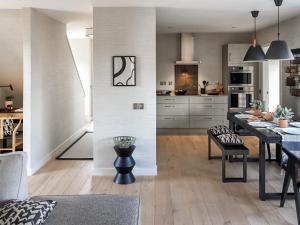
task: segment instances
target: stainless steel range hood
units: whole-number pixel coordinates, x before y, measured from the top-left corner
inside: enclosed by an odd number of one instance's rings
[[[198,61],[194,61],[194,38],[192,33],[182,33],[181,36],[181,59],[180,61],[176,61],[176,65],[198,65],[199,63]]]

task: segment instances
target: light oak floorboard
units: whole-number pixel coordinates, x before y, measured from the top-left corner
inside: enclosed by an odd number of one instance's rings
[[[137,195],[141,197],[141,209],[140,213],[142,225],[273,225],[285,225],[296,224],[296,214],[294,201],[288,200],[284,208],[279,208],[279,201],[259,201],[258,196],[258,163],[248,163],[248,183],[221,183],[221,160],[207,160],[207,135],[158,135],[157,140],[157,153],[158,177],[137,177],[137,181],[131,185],[118,185],[113,183],[113,177],[92,177],[93,161],[67,161],[57,160],[51,161],[37,173],[29,178],[29,187],[30,195],[97,194],[114,194]],[[266,186],[268,191],[281,191],[283,179],[280,169],[275,162],[267,163],[267,182]],[[247,136],[244,140],[251,151],[251,155],[258,155],[258,139]],[[242,170],[241,163],[229,163],[226,172],[232,176],[240,176]],[[213,154],[221,154],[215,145],[213,145]]]

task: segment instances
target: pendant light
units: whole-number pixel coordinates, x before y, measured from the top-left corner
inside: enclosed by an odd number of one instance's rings
[[[263,51],[261,46],[257,44],[256,33],[256,18],[258,17],[259,11],[251,11],[252,16],[254,19],[254,36],[253,43],[249,48],[244,58],[244,61],[247,62],[253,62],[264,61],[265,59],[265,55]]]
[[[279,9],[282,4],[283,0],[274,0],[275,4],[278,8],[278,19],[277,23],[278,35],[277,33],[278,39],[273,41],[272,41],[270,46],[266,54],[266,59],[269,60],[293,60],[294,58],[294,57],[285,40],[280,40],[279,23],[280,23],[279,18]]]

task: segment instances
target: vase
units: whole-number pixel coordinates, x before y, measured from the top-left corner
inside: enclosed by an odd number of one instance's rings
[[[281,128],[287,128],[288,126],[288,120],[284,119],[279,119],[278,122],[278,126]]]

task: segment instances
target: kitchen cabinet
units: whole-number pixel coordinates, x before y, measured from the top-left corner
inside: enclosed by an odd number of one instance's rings
[[[157,96],[157,128],[162,129],[174,128],[181,129],[206,129],[212,126],[217,125],[228,125],[226,117],[228,109],[228,96],[163,96]]]
[[[251,44],[228,44],[227,46],[228,64],[230,65],[234,65],[243,63],[243,60],[246,53],[248,49]]]

